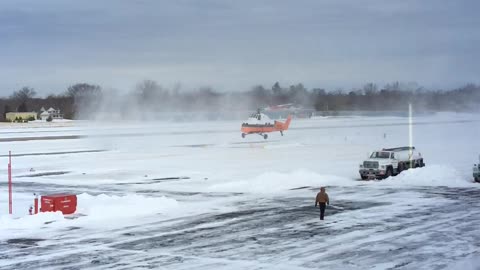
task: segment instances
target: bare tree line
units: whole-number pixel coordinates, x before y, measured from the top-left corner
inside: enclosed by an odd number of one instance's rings
[[[39,111],[41,107],[47,108],[52,107],[61,110],[66,118],[73,119],[88,119],[102,112],[105,118],[115,114],[118,118],[148,118],[152,113],[173,112],[220,112],[254,110],[265,106],[290,103],[320,111],[333,111],[364,110],[374,111],[405,110],[405,103],[413,103],[417,109],[432,111],[478,111],[480,99],[480,86],[473,84],[468,84],[459,88],[443,90],[427,90],[415,83],[407,83],[393,82],[380,87],[374,83],[367,83],[361,88],[346,91],[342,89],[330,90],[319,88],[308,89],[301,83],[286,87],[277,82],[270,87],[259,85],[254,86],[250,90],[241,92],[220,92],[208,86],[191,91],[182,91],[179,86],[169,89],[152,80],[146,80],[138,83],[134,89],[126,94],[120,95],[114,91],[103,90],[99,85],[84,83],[77,83],[67,88],[64,93],[57,95],[50,95],[44,98],[38,97],[36,91],[30,87],[25,87],[13,92],[10,97],[0,99],[0,106],[3,110],[0,120],[5,120],[5,113],[15,111],[21,112],[30,111]]]

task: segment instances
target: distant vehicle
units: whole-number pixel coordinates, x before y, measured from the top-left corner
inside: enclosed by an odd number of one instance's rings
[[[425,166],[423,158],[419,152],[413,147],[398,147],[396,148],[385,148],[381,150],[372,152],[368,159],[364,161],[359,167],[359,172],[362,180],[371,179],[384,179],[398,174],[402,171],[407,169],[421,167]]]
[[[474,164],[473,171],[473,177],[476,182],[480,182],[480,157],[479,159],[479,164]]]
[[[248,135],[253,134],[257,134],[261,136],[266,140],[269,136],[265,133],[276,132],[280,132],[283,137],[283,131],[288,130],[291,120],[291,116],[289,115],[284,123],[276,120],[272,120],[266,115],[262,113],[258,110],[255,114],[251,115],[246,122],[242,124],[241,129],[242,134],[242,138],[244,138]]]

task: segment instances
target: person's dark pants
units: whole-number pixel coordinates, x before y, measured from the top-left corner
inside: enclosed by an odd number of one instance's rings
[[[326,207],[326,203],[319,203],[320,211],[320,220],[324,220],[324,215]]]

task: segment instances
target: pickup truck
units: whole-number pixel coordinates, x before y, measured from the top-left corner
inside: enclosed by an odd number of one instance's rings
[[[371,153],[368,159],[364,160],[359,167],[359,172],[362,180],[373,179],[384,179],[398,174],[402,171],[412,168],[424,167],[425,165],[422,155],[417,151],[415,147],[410,147],[385,148]]]

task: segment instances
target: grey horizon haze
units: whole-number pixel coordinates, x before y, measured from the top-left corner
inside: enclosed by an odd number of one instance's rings
[[[69,85],[79,82],[95,83],[105,88],[130,90],[141,80],[152,79],[167,87],[179,84],[185,89],[210,85],[220,91],[234,91],[247,90],[258,83],[270,87],[276,80],[285,85],[301,82],[307,87],[342,88],[359,87],[367,82],[386,83],[394,81],[416,82],[428,88],[456,87],[466,83],[479,83],[480,50],[477,48],[480,40],[480,2],[471,0],[447,1],[392,1],[374,0],[364,1],[348,0],[326,1],[313,0],[303,1],[241,1],[219,0],[191,1],[178,0],[174,1],[120,1],[21,0],[0,2],[0,96],[7,96],[24,85],[32,87],[41,95],[63,92]]]

